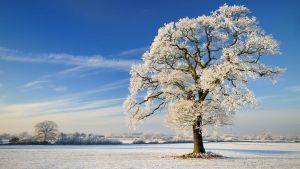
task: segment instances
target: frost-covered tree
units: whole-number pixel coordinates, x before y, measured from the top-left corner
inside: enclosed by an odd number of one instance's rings
[[[58,133],[58,127],[56,123],[55,122],[46,120],[46,121],[41,122],[35,125],[35,131],[37,139],[41,141],[46,142],[55,141],[57,139]]]
[[[225,4],[218,9],[207,16],[205,15],[194,18],[184,18],[177,21],[166,24],[158,30],[158,34],[155,38],[149,50],[143,54],[143,63],[133,65],[131,71],[130,94],[123,104],[125,108],[131,124],[135,125],[159,111],[167,111],[167,122],[176,128],[182,130],[193,130],[194,146],[193,153],[205,153],[202,137],[204,126],[211,125],[226,125],[231,123],[232,115],[237,111],[246,106],[252,105],[256,103],[255,95],[247,87],[248,81],[262,77],[273,80],[284,70],[277,67],[269,67],[260,62],[263,56],[279,54],[278,42],[270,35],[265,34],[259,26],[255,17],[249,16],[249,9],[244,6],[230,6]]]

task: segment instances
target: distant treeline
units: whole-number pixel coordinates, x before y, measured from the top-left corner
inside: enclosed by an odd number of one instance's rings
[[[159,133],[134,133],[118,135],[113,135],[106,137],[102,135],[90,133],[89,134],[76,132],[67,134],[68,133],[59,132],[58,127],[56,123],[52,121],[47,120],[36,124],[34,127],[34,135],[24,132],[17,134],[0,134],[0,145],[4,144],[15,145],[77,145],[110,145],[123,144],[120,140],[124,140],[128,139],[133,140],[132,144],[148,144],[171,143],[191,143],[193,142],[190,137],[187,137],[178,135],[176,136],[166,135]],[[221,141],[229,142],[236,141],[251,142],[255,141],[272,142],[300,142],[300,136],[291,136],[287,137],[281,136],[273,136],[270,132],[266,132],[258,135],[248,136],[241,136],[239,137],[230,135],[210,136],[208,135],[204,137],[204,141],[210,142]]]
[[[58,135],[58,139],[57,139],[54,144],[61,145],[111,145],[122,144],[122,142],[118,140],[104,138],[106,137],[102,135],[90,134],[89,134],[74,132],[76,133],[70,134],[61,133]]]
[[[58,126],[55,122],[47,120],[35,124],[34,129],[35,132],[34,135],[32,135],[26,132],[23,132],[19,134],[0,134],[0,144],[21,145],[45,145],[49,144],[60,145],[88,145],[117,144],[123,144],[120,141],[111,139],[107,139],[104,137],[106,136],[89,133],[90,134],[76,132],[74,133],[68,134],[61,132],[59,132],[58,127]]]
[[[146,142],[143,140],[135,140],[137,141],[133,141],[132,144],[171,144],[175,143],[173,144],[178,143],[193,143],[193,141],[191,140],[172,140],[166,141],[159,143],[161,142],[155,141]]]
[[[106,139],[103,135],[91,134],[79,133],[77,132],[69,134],[63,133],[59,133],[55,139],[50,140],[46,141],[42,141],[38,138],[26,132],[22,132],[24,133],[16,134],[1,134],[0,137],[0,141],[6,140],[9,141],[8,145],[50,145],[48,144],[57,145],[111,145],[122,144],[122,142],[118,140],[108,139]]]

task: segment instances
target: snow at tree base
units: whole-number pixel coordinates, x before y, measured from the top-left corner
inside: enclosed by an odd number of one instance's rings
[[[167,123],[179,130],[189,130],[193,129],[194,140],[195,144],[194,153],[204,153],[205,151],[202,145],[202,134],[205,126],[210,125],[226,125],[231,123],[232,117],[236,111],[256,104],[255,94],[247,88],[248,81],[252,79],[256,79],[261,77],[271,79],[274,83],[276,77],[284,71],[284,69],[268,66],[261,63],[261,58],[265,56],[279,54],[279,43],[270,35],[266,34],[260,27],[255,17],[249,15],[250,13],[249,9],[244,6],[229,6],[225,4],[218,9],[207,16],[205,15],[194,18],[184,18],[180,19],[176,22],[171,22],[166,24],[158,30],[158,34],[155,38],[150,48],[143,56],[143,63],[133,65],[131,71],[130,94],[124,103],[129,119],[130,124],[135,125],[159,111],[167,111]]]

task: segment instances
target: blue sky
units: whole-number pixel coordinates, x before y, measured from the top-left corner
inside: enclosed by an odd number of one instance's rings
[[[57,122],[61,131],[69,132],[76,131],[100,133],[113,133],[128,132],[122,108],[122,101],[128,94],[129,70],[132,63],[140,62],[141,54],[147,50],[157,33],[158,28],[171,21],[175,21],[183,17],[194,17],[209,13],[225,3],[230,4],[245,5],[252,11],[252,15],[257,17],[263,29],[280,41],[282,54],[278,56],[267,57],[263,60],[267,64],[287,68],[286,72],[279,79],[277,85],[265,80],[251,81],[250,88],[254,90],[260,101],[260,107],[255,110],[249,110],[237,113],[234,124],[225,131],[240,134],[252,134],[270,131],[275,134],[292,135],[300,135],[300,77],[299,58],[300,2],[296,1],[260,1],[256,0],[242,1],[201,0],[171,1],[118,1],[114,0],[106,1],[81,1],[77,0],[27,1],[1,0],[0,6],[0,132],[11,132],[32,131],[35,123],[44,120],[52,120]],[[163,124],[163,113],[151,119],[139,128],[140,131],[149,131],[174,132]]]

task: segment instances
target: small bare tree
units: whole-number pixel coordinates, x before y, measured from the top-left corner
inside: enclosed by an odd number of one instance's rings
[[[46,121],[41,122],[35,125],[35,131],[37,139],[44,142],[49,142],[55,140],[56,140],[58,133],[58,127],[56,123],[55,122],[46,120]]]

